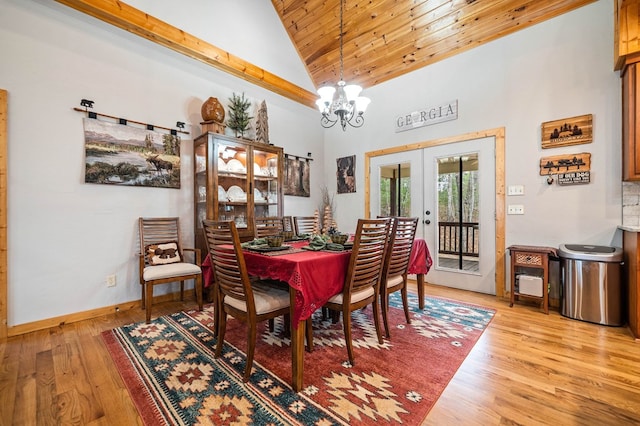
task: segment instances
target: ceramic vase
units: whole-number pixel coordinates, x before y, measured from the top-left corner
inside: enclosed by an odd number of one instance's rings
[[[219,102],[217,98],[213,97],[209,97],[203,104],[201,110],[202,117],[204,121],[213,121],[217,123],[224,123],[225,115],[225,111],[223,105]]]

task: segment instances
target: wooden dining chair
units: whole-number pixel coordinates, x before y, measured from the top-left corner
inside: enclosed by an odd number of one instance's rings
[[[391,224],[391,219],[385,218],[383,219],[359,219],[357,225],[351,256],[342,292],[332,297],[324,306],[342,314],[343,326],[349,361],[351,365],[355,365],[351,332],[351,312],[369,305],[373,304],[373,318],[379,344],[383,344],[379,315],[379,288],[381,280],[382,271],[389,239],[389,231]],[[307,329],[307,336],[310,341],[309,329]]]
[[[243,379],[246,383],[250,378],[256,343],[258,323],[267,320],[282,316],[289,318],[290,306],[289,290],[272,286],[269,282],[256,279],[251,280],[248,274],[238,232],[234,222],[207,221],[206,219],[203,223],[214,274],[214,289],[216,293],[217,307],[216,311],[218,324],[217,329],[218,337],[215,354],[216,359],[221,356],[223,347],[227,320],[227,314],[247,324],[248,329],[247,340],[247,357]]]
[[[401,291],[402,300],[406,322],[411,323],[408,304],[407,271],[411,257],[411,253],[418,223],[418,218],[400,217],[393,217],[390,233],[389,247],[384,264],[380,289],[380,295],[382,314],[386,337],[390,339],[390,331],[388,323],[389,295],[394,292]]]
[[[147,218],[139,217],[139,226],[140,249],[139,258],[139,280],[142,290],[141,300],[142,308],[146,310],[146,323],[150,322],[153,299],[153,289],[155,285],[180,282],[180,300],[184,300],[184,281],[194,279],[196,296],[199,310],[203,309],[203,286],[201,266],[201,253],[199,249],[182,247],[179,222],[179,217],[169,217]],[[192,262],[187,262],[184,255],[185,252],[192,252]]]
[[[317,217],[313,216],[294,216],[294,230],[296,235],[309,234],[319,234],[319,226],[318,222]]]
[[[272,235],[277,235],[281,233],[284,229],[284,221],[283,217],[277,217],[274,216],[270,217],[258,217],[254,218],[255,238],[261,238]]]

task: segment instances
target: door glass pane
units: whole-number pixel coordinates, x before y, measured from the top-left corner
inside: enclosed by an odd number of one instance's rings
[[[410,163],[405,163],[401,164],[380,166],[380,185],[379,189],[380,199],[380,207],[379,216],[405,216],[407,217],[411,215],[411,199],[410,192],[411,186],[410,171]]]
[[[444,268],[472,271],[478,271],[479,243],[478,154],[472,153],[459,156],[441,157],[436,160],[438,173],[437,181],[438,201],[438,247],[437,266]]]

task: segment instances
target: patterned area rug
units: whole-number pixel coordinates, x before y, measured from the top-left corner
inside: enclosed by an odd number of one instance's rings
[[[102,336],[144,423],[148,425],[354,425],[393,424],[416,425],[421,423],[493,317],[493,310],[443,299],[427,297],[424,311],[419,310],[416,296],[411,298],[412,324],[406,324],[399,297],[394,294],[391,303],[390,316],[391,338],[378,345],[370,308],[353,313],[355,367],[348,363],[341,320],[337,325],[314,316],[314,352],[305,352],[304,387],[298,394],[291,390],[291,361],[290,340],[282,334],[282,319],[278,319],[273,334],[264,323],[259,333],[252,376],[249,383],[243,384],[242,377],[245,363],[246,329],[239,321],[229,320],[223,356],[217,360],[213,356],[216,340],[212,334],[213,312],[210,305],[203,312],[193,311],[178,313],[153,320],[151,324],[139,323],[104,332]]]

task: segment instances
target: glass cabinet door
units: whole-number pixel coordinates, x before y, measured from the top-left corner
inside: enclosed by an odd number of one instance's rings
[[[263,217],[280,216],[283,214],[279,209],[279,192],[278,183],[279,163],[278,153],[263,151],[256,149],[253,153],[253,189],[254,211],[254,218]]]
[[[243,146],[224,140],[218,140],[216,146],[215,163],[214,167],[218,169],[215,175],[217,179],[217,203],[214,202],[214,206],[217,205],[217,220],[234,221],[238,229],[244,229],[248,228],[248,199],[250,190],[248,177],[249,173],[247,166],[252,167],[248,163],[247,149]]]
[[[208,174],[207,171],[207,151],[208,145],[205,140],[203,143],[196,144],[194,148],[195,188],[194,186],[195,195],[195,222],[196,238],[199,237],[202,232],[202,221],[210,217],[207,211],[207,207],[211,204],[212,200],[210,196],[208,200],[207,185]]]

